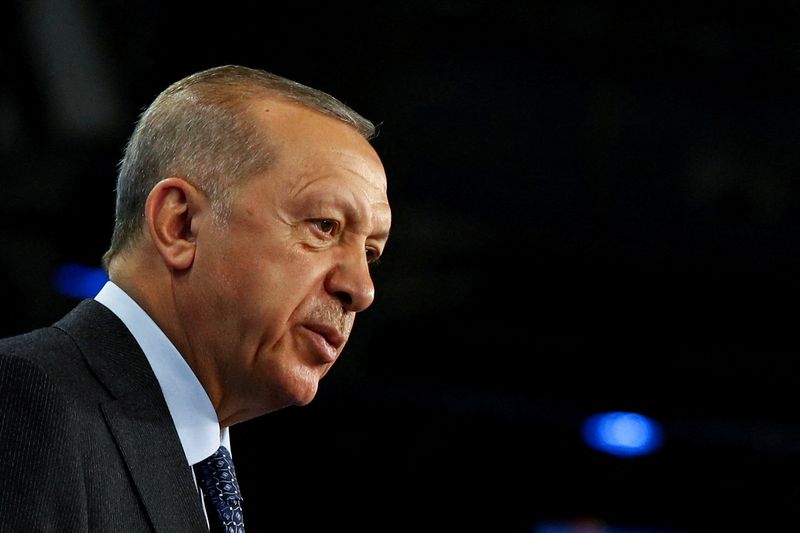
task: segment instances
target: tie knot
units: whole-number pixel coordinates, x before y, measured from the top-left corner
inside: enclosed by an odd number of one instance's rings
[[[222,526],[222,530],[226,533],[244,533],[241,503],[242,499],[232,459],[228,449],[221,445],[216,452],[204,460],[195,465],[198,483],[208,501],[216,512]]]

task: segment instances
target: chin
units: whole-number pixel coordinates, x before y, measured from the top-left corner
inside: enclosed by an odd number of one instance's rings
[[[301,394],[295,395],[295,405],[300,406],[308,405],[316,397],[317,389],[316,383],[313,388],[308,386],[305,391]]]
[[[316,396],[319,382],[318,377],[314,376],[309,373],[294,377],[284,390],[287,399],[292,405],[299,406],[303,406],[309,404]]]

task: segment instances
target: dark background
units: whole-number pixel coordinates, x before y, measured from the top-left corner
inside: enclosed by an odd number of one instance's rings
[[[280,4],[231,2],[210,5],[130,0],[5,2],[0,19],[0,169],[0,277],[6,302],[3,335],[53,322],[77,302],[56,292],[50,279],[63,262],[98,266],[112,229],[115,167],[138,114],[166,85],[194,71],[229,62],[263,68],[328,91],[382,126],[375,144],[386,164],[394,213],[393,236],[375,275],[378,299],[359,320],[345,355],[323,382],[316,401],[233,427],[233,442],[250,531],[451,531],[532,532],[558,523],[571,531],[789,531],[797,527],[800,422],[797,411],[798,203],[800,196],[800,7],[795,2],[625,5],[587,2],[391,1]],[[622,459],[588,448],[580,438],[583,418],[605,410],[631,410],[651,416],[665,427],[665,446],[650,456]]]

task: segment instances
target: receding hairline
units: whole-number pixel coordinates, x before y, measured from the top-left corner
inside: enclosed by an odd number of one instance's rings
[[[206,191],[215,207],[215,216],[224,221],[232,192],[238,182],[262,172],[272,165],[278,147],[274,145],[269,123],[255,109],[259,102],[286,103],[336,120],[369,142],[378,134],[377,126],[341,100],[324,91],[265,70],[237,65],[222,65],[191,74],[174,82],[159,93],[141,113],[118,166],[116,216],[111,246],[102,259],[106,268],[114,257],[132,245],[141,234],[146,196],[158,180],[174,174],[191,176]]]
[[[192,74],[175,82],[164,90],[156,99],[205,99],[211,95],[217,100],[217,104],[224,103],[234,106],[245,106],[256,100],[263,99],[273,99],[280,102],[293,103],[335,118],[352,127],[368,140],[374,139],[378,133],[377,125],[356,111],[349,105],[327,92],[265,70],[237,65],[222,65]]]

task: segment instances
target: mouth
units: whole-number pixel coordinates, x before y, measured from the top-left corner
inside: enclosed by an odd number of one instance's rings
[[[324,362],[331,363],[335,360],[346,339],[336,328],[323,324],[304,324],[304,328],[311,334],[309,335],[314,352],[321,357]]]

